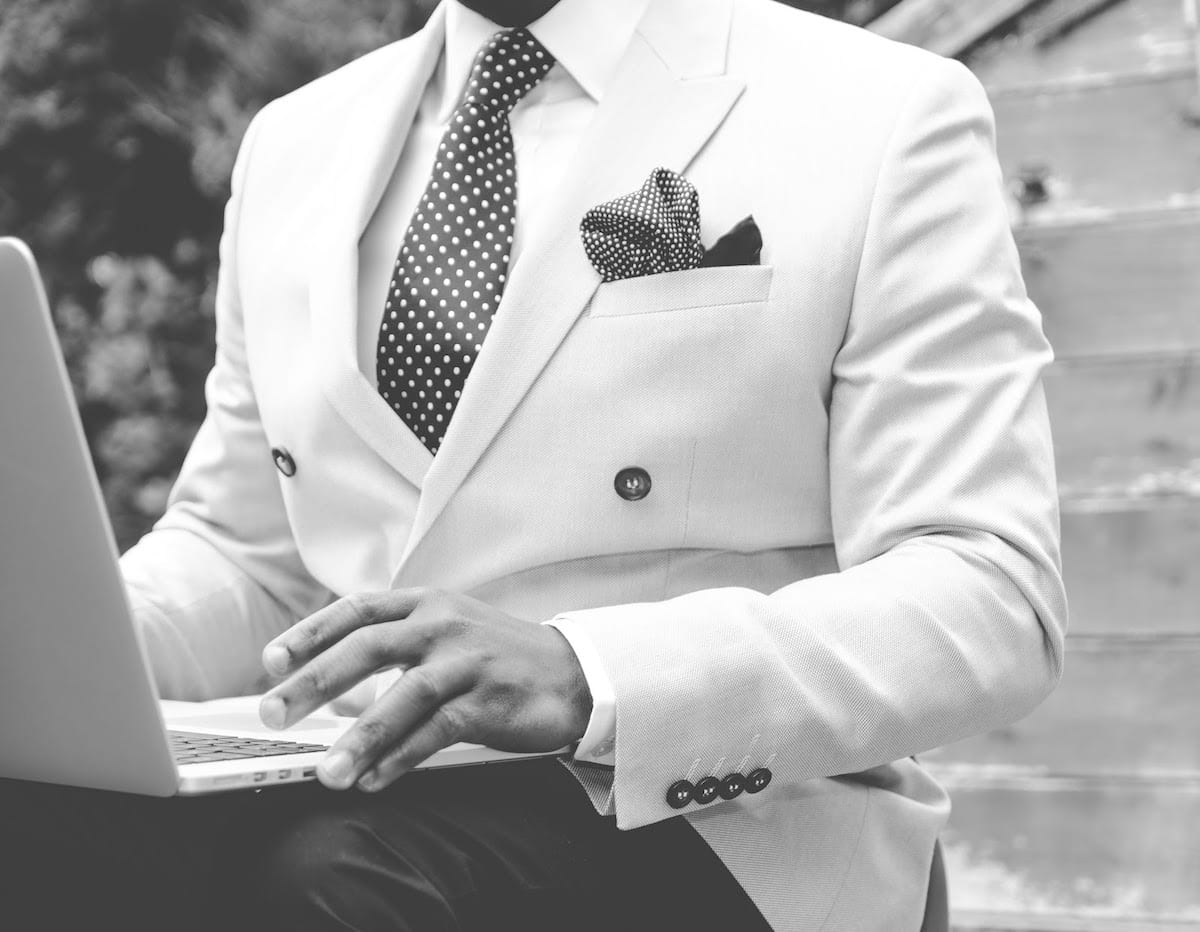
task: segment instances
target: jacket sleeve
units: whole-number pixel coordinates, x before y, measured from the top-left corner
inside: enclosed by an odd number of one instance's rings
[[[662,602],[616,606],[566,613],[556,620],[593,641],[614,684],[617,716],[613,806],[620,828],[632,828],[678,814],[665,803],[672,782],[768,765],[775,779],[759,798],[771,798],[813,778],[858,772],[999,726],[1025,715],[1051,691],[1060,675],[1066,614],[1059,559],[1057,496],[1041,373],[1052,357],[1036,310],[1025,294],[994,147],[994,119],[983,88],[959,63],[935,59],[915,82],[895,125],[880,167],[845,337],[834,362],[829,434],[831,519],[840,572],[796,582],[770,594],[735,588],[703,590]],[[743,797],[719,805],[754,805]]]
[[[204,699],[255,691],[263,678],[259,652],[268,640],[327,601],[330,595],[307,573],[291,533],[270,451],[260,420],[247,365],[238,282],[238,226],[253,143],[262,121],[261,112],[247,131],[236,160],[220,249],[220,267],[216,298],[217,348],[215,364],[206,382],[207,415],[187,455],[164,517],[120,560],[136,624],[162,696],[166,698]]]

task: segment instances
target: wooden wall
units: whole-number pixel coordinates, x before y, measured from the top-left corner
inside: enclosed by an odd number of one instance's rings
[[[1200,930],[1200,135],[1196,66],[1180,0],[1058,0],[1022,4],[991,0],[957,3],[940,30],[912,14],[934,10],[939,0],[910,0],[891,13],[893,28],[909,5],[911,39],[965,59],[987,86],[997,117],[1000,158],[1011,187],[1015,228],[1029,291],[1040,307],[1058,358],[1046,380],[1060,481],[1065,576],[1072,609],[1066,672],[1059,690],[1027,719],[929,754],[926,761],[951,788],[955,807],[945,840],[956,926],[976,930]],[[1047,197],[1035,203],[1021,177],[1038,177]]]

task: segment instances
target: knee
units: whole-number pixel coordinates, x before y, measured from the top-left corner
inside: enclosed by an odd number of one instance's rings
[[[448,914],[446,903],[417,858],[391,844],[384,844],[363,816],[341,812],[303,814],[270,836],[242,878],[251,887],[249,897],[267,921],[265,926],[299,930],[345,929],[401,931],[409,929],[434,930],[453,927],[453,917]]]
[[[301,815],[265,837],[259,850],[254,853],[243,879],[250,886],[249,899],[260,901],[262,906],[277,921],[285,916],[293,928],[318,928],[344,911],[346,905],[356,902],[353,887],[362,881],[352,866],[359,857],[362,841],[358,824],[331,814]]]

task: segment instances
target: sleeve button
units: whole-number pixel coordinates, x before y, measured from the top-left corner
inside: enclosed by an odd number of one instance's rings
[[[716,777],[710,776],[701,780],[696,784],[694,796],[696,801],[703,805],[711,804],[718,796],[721,783]]]
[[[762,791],[771,781],[773,776],[770,770],[766,768],[758,768],[750,773],[746,780],[745,791],[752,794]]]
[[[731,800],[740,795],[746,789],[746,779],[741,773],[731,773],[721,781],[719,793],[723,800]]]
[[[667,792],[666,800],[669,806],[674,809],[681,809],[688,805],[693,799],[694,787],[688,780],[679,780],[671,785]]]

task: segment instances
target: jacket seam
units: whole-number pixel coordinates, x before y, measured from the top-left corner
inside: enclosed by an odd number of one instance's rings
[[[867,797],[863,810],[853,848],[840,884],[827,913],[820,926],[818,932],[823,932],[827,927],[836,909],[840,902],[853,869],[860,849],[869,811],[872,807],[875,788],[866,785]]]
[[[914,79],[896,111],[896,116],[882,150],[871,190],[867,215],[859,245],[855,276],[849,296],[849,311],[839,348],[845,344],[846,332],[854,315],[855,304],[857,299],[867,241],[876,225],[879,206],[879,189],[886,169],[892,162],[900,134],[900,128],[905,123],[918,91],[923,85],[929,70]]]
[[[234,168],[234,175],[237,175],[237,162],[241,162],[241,168],[235,213],[231,219],[232,223],[229,231],[233,236],[231,251],[234,263],[233,278],[239,310],[244,318],[244,309],[242,305],[243,282],[241,272],[241,231],[248,191],[251,186],[248,184],[254,150],[259,137],[264,114],[272,106],[269,102],[252,118],[243,137],[242,148]],[[234,194],[232,187],[233,180],[231,177],[231,198]]]

